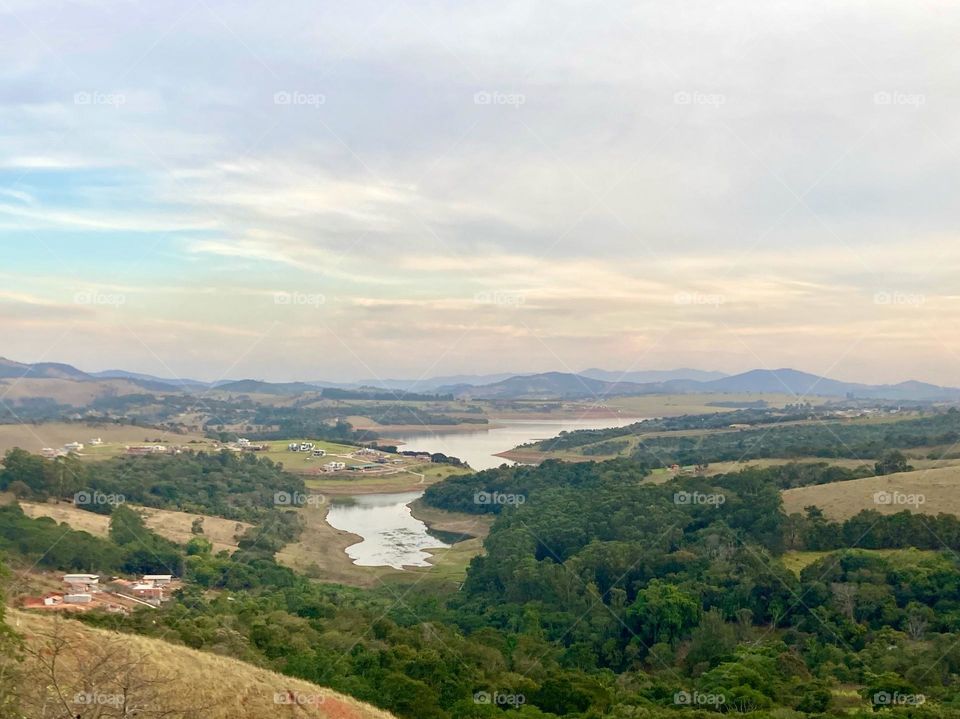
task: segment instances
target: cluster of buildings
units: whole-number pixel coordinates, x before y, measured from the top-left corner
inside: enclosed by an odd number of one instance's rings
[[[161,444],[152,444],[148,445],[125,446],[125,454],[132,456],[141,456],[159,454],[179,454],[181,450],[179,448]]]
[[[41,455],[46,458],[53,458],[65,456],[71,453],[77,453],[82,451],[85,447],[84,443],[76,441],[64,444],[61,448],[54,448],[46,447],[41,449]],[[99,446],[103,444],[102,438],[94,438],[89,441],[90,446]]]
[[[246,438],[238,438],[236,442],[226,445],[226,449],[239,452],[250,451],[256,452],[261,451],[266,451],[269,449],[269,445],[262,443],[255,443]]]
[[[326,455],[326,450],[316,447],[314,442],[293,442],[288,445],[288,451],[297,452],[308,452],[312,454],[312,456],[322,457]]]
[[[138,606],[158,607],[170,598],[172,592],[181,587],[181,583],[171,575],[144,575],[138,580],[131,580],[115,577],[101,585],[99,574],[67,574],[62,577],[63,590],[49,592],[40,596],[25,597],[21,601],[22,608],[50,611],[82,612],[97,609],[120,614],[127,614]]]

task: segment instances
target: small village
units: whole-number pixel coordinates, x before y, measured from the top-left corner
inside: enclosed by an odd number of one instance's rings
[[[61,579],[62,588],[37,595],[20,597],[21,609],[54,612],[85,612],[98,609],[112,613],[126,615],[138,607],[158,608],[172,597],[173,593],[182,587],[182,582],[171,575],[144,575],[135,580],[118,577],[112,577],[102,583],[100,575],[79,573],[63,575]]]

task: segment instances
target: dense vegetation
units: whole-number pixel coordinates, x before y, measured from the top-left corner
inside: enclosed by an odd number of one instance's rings
[[[261,521],[272,511],[275,495],[280,492],[302,497],[306,491],[302,478],[283,471],[282,465],[251,454],[193,452],[187,451],[181,454],[115,458],[94,464],[86,464],[73,457],[50,460],[14,448],[6,454],[0,474],[0,491],[11,490],[18,496],[44,500],[48,498],[73,499],[77,494],[92,497],[122,497],[124,501],[146,506],[215,515],[237,520]],[[78,502],[82,508],[107,513],[114,502],[91,502]]]
[[[711,476],[680,476],[656,485],[648,473],[659,461],[546,462],[538,467],[505,467],[451,478],[426,490],[425,501],[434,507],[496,516],[482,556],[475,557],[460,592],[429,578],[364,590],[317,584],[276,563],[274,553],[297,533],[296,513],[273,508],[273,491],[301,491],[278,466],[252,457],[201,454],[119,461],[84,478],[102,492],[130,493],[129,501],[206,509],[258,518],[234,555],[214,555],[202,535],[181,547],[153,535],[129,507],[112,505],[110,538],[98,539],[46,519],[28,520],[16,506],[0,508],[0,550],[29,566],[131,573],[164,568],[186,578],[186,589],[164,608],[121,617],[89,614],[85,621],[179,640],[192,647],[229,654],[348,693],[410,719],[478,719],[501,716],[584,719],[654,719],[677,714],[747,713],[758,719],[792,719],[801,715],[865,716],[881,709],[910,718],[960,716],[960,530],[957,517],[863,512],[843,522],[830,522],[816,507],[788,517],[782,509],[780,490],[897,471],[906,461],[888,448],[945,437],[957,418],[949,413],[880,427],[885,434],[859,436],[861,446],[883,437],[899,442],[876,452],[877,465],[850,469],[818,463],[796,463]],[[48,462],[13,452],[0,476],[0,487],[62,497],[72,473],[87,470],[73,460]],[[796,552],[809,552],[802,572],[788,569]],[[808,435],[775,441],[782,449]]]
[[[952,409],[938,414],[893,422],[873,422],[811,421],[807,423],[776,426],[785,419],[770,413],[771,421],[764,427],[698,434],[672,433],[645,436],[652,431],[701,428],[710,429],[716,421],[723,421],[726,426],[736,421],[731,414],[710,415],[682,418],[683,422],[671,427],[671,420],[659,420],[651,424],[645,422],[626,428],[572,432],[537,444],[536,448],[546,451],[570,449],[619,437],[635,436],[640,440],[630,456],[634,459],[650,466],[686,465],[755,459],[764,457],[785,458],[813,457],[834,458],[879,459],[893,446],[905,450],[924,447],[953,446],[960,438],[960,411]],[[745,410],[745,412],[763,414],[763,410]]]

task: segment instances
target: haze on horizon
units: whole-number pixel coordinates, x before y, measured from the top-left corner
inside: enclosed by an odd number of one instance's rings
[[[513,2],[329,3],[132,2],[9,0],[0,5],[0,354],[19,361],[64,361],[86,370],[120,368],[168,377],[331,380],[553,370],[697,368],[730,372],[788,366],[841,379],[875,383],[915,379],[960,386],[960,271],[954,193],[959,173],[955,44],[960,7],[884,2],[654,3]]]

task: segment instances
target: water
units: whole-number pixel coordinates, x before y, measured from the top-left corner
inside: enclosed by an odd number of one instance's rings
[[[423,495],[421,491],[400,493],[357,495],[346,503],[332,503],[327,516],[328,523],[335,528],[348,531],[363,537],[362,541],[348,547],[345,551],[358,566],[388,566],[401,569],[405,566],[428,567],[430,554],[422,550],[446,548],[450,545],[430,535],[425,524],[412,516],[409,504]]]
[[[459,458],[476,470],[494,468],[510,461],[494,455],[499,452],[507,451],[519,445],[538,440],[552,438],[564,431],[583,429],[603,429],[623,426],[637,422],[639,418],[609,418],[588,420],[496,420],[503,427],[466,432],[418,432],[394,434],[389,432],[389,438],[404,442],[400,450],[439,452]]]
[[[425,524],[412,516],[409,504],[422,496],[422,492],[406,492],[359,495],[350,498],[346,502],[332,504],[327,517],[328,523],[335,528],[359,535],[363,540],[348,547],[345,552],[358,566],[388,566],[396,568],[429,566],[430,549],[449,548],[450,544],[430,534]],[[439,452],[458,457],[477,470],[496,467],[509,462],[495,454],[535,440],[551,438],[564,431],[618,427],[638,421],[634,418],[613,418],[577,421],[521,420],[498,420],[502,427],[474,432],[448,433],[426,432],[401,434],[390,438],[404,441],[403,450]]]

